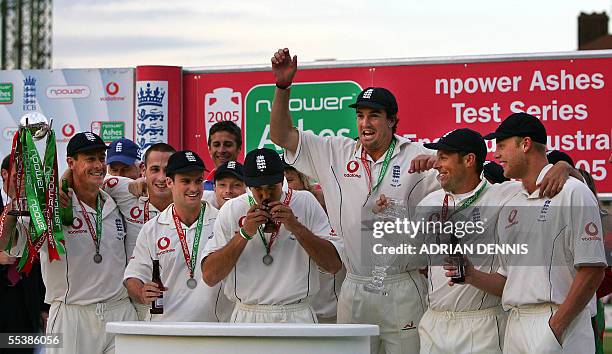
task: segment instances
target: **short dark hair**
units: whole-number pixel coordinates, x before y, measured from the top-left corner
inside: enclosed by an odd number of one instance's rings
[[[486,159],[486,155],[484,156],[479,156],[477,153],[464,151],[458,151],[460,157],[462,158],[466,156],[470,153],[474,154],[476,158],[476,172],[480,175],[482,172],[484,167],[484,163]]]
[[[176,149],[170,145],[165,143],[157,143],[152,145],[148,148],[147,149],[144,156],[144,162],[146,167],[147,163],[147,159],[151,152],[156,152],[154,151],[161,152],[166,152],[171,153],[171,154],[176,152]]]
[[[218,122],[213,125],[210,130],[208,136],[208,141],[207,143],[210,148],[211,140],[211,136],[217,132],[224,131],[234,135],[236,144],[239,149],[241,148],[242,144],[242,135],[241,130],[236,124],[231,121],[221,121],[223,122]]]
[[[7,155],[2,161],[1,167],[0,168],[3,170],[9,170],[10,164],[11,155]]]

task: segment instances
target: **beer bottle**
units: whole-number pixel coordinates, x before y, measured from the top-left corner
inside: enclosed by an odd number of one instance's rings
[[[163,290],[164,288],[160,275],[160,269],[159,260],[153,260],[153,265],[152,282],[156,284],[160,290]],[[163,293],[159,297],[152,301],[152,306],[150,310],[150,314],[163,314]]]
[[[69,226],[73,224],[73,215],[72,200],[70,199],[68,204],[65,208],[60,208],[60,215],[62,223],[65,226]],[[68,194],[68,182],[67,180],[63,178],[62,181],[62,190],[67,196]]]
[[[451,277],[452,282],[457,284],[464,283],[465,281],[465,262],[463,254],[459,252],[456,253],[449,256],[452,264],[457,268],[457,273],[456,275]]]

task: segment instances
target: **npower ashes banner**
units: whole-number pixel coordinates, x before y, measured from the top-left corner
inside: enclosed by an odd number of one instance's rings
[[[395,64],[357,63],[353,66],[319,67],[304,65],[299,70],[292,88],[290,107],[294,125],[302,130],[310,130],[319,135],[356,137],[355,112],[347,107],[363,87],[382,86],[391,90],[398,98],[399,118],[398,133],[417,141],[428,142],[455,128],[467,127],[485,134],[493,131],[504,118],[514,112],[527,112],[541,119],[548,132],[548,148],[567,152],[574,160],[577,166],[591,172],[600,193],[612,193],[612,179],[608,176],[612,165],[607,162],[610,152],[612,98],[612,54],[607,50],[598,57],[594,54],[571,53],[545,59],[541,55],[484,59],[476,57],[447,62],[431,60],[415,64],[399,61]],[[208,157],[206,142],[208,130],[217,121],[232,120],[242,127],[245,140],[242,153],[257,147],[274,147],[269,138],[269,114],[274,91],[273,76],[269,69],[265,71],[242,69],[234,71],[194,71],[184,75],[184,118],[185,126],[184,147],[198,151],[203,157]],[[488,145],[491,159],[496,145],[492,140]],[[213,163],[207,159],[207,167]]]
[[[99,135],[108,143],[122,137],[133,138],[134,96],[134,69],[65,69],[63,70],[16,70],[0,71],[0,159],[10,154],[12,140],[20,119],[25,113],[36,111],[53,120],[53,128],[56,133],[59,175],[66,169],[66,149],[69,139],[75,134],[82,131],[92,131]]]

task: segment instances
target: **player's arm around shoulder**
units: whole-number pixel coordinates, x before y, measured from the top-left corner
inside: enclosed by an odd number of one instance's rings
[[[237,215],[234,211],[237,202],[239,203],[241,199],[236,198],[226,202],[223,208],[219,210],[213,227],[213,236],[205,245],[201,267],[203,279],[208,286],[213,287],[227,277],[234,267],[247,244],[247,243],[252,236],[244,232],[244,236],[240,231],[236,231],[234,226],[243,217]]]
[[[304,191],[294,191],[297,204],[292,204],[304,209],[302,212],[296,209],[295,213],[301,214],[302,223],[294,214],[294,210],[290,207],[278,202],[270,204],[272,216],[274,220],[282,223],[288,231],[294,235],[299,243],[320,268],[329,273],[334,274],[338,272],[342,266],[340,255],[343,251],[343,246],[342,241],[339,237],[332,238],[332,230],[327,217],[323,209],[316,199],[310,192]]]

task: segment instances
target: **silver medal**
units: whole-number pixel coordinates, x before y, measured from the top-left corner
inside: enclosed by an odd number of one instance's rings
[[[102,258],[101,254],[98,253],[94,255],[93,260],[94,262],[98,264],[102,262]]]
[[[187,280],[187,287],[190,289],[195,289],[197,285],[197,281],[193,278],[191,278]]]
[[[269,265],[272,264],[274,259],[273,258],[270,254],[266,254],[263,258],[262,260],[265,265]]]

